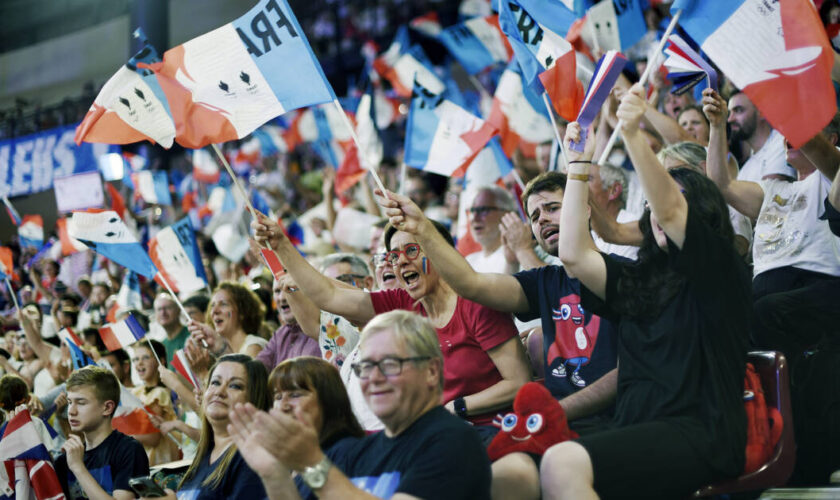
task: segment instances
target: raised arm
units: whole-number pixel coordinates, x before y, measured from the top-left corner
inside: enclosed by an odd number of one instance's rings
[[[710,137],[706,165],[708,177],[718,186],[727,202],[738,211],[754,220],[757,218],[763,201],[764,194],[760,184],[746,181],[732,180],[727,164],[727,155],[728,151],[726,133],[727,103],[718,93],[711,89],[706,89],[703,93],[703,111],[710,123]]]
[[[49,363],[52,350],[50,345],[44,343],[41,337],[40,330],[38,329],[36,320],[38,316],[37,311],[32,311],[32,308],[37,306],[26,307],[18,313],[18,319],[24,331],[26,337],[26,341],[33,350],[37,357],[42,360],[44,364]]]
[[[648,106],[644,114],[644,120],[656,130],[667,144],[673,144],[684,141],[697,142],[695,138],[690,134],[673,118],[659,111],[652,106]]]
[[[687,202],[680,192],[680,187],[667,172],[658,160],[639,129],[639,122],[647,106],[642,85],[636,83],[622,99],[616,115],[622,120],[621,133],[629,156],[638,174],[641,185],[649,203],[652,214],[656,217],[658,224],[670,239],[681,249],[684,240],[688,209]]]
[[[567,126],[564,142],[570,163],[560,219],[558,241],[563,243],[559,245],[558,254],[568,275],[576,278],[600,298],[604,299],[606,294],[606,264],[592,242],[588,221],[589,169],[593,151],[592,134],[588,134],[584,153],[578,153],[569,147],[571,141],[579,141],[581,134],[580,124],[573,122]]]
[[[470,265],[439,233],[418,207],[408,197],[388,192],[389,199],[380,198],[379,203],[385,210],[385,215],[390,218],[390,223],[399,230],[415,235],[423,251],[441,276],[458,295],[496,310],[515,313],[528,311],[527,299],[518,281],[512,275],[489,273],[477,273]]]
[[[801,147],[800,149],[805,155],[823,175],[829,179],[834,179],[838,171],[838,166],[840,166],[840,153],[832,143],[821,133],[818,134]]]
[[[591,224],[596,233],[606,242],[621,245],[640,246],[643,238],[637,222],[618,223],[615,219],[610,216],[596,203],[589,202],[589,206],[591,214]]]
[[[512,259],[524,270],[547,266],[548,264],[539,258],[534,249],[534,241],[530,227],[521,220],[517,214],[513,212],[504,214],[500,222],[500,229],[503,243],[505,246],[505,254],[508,267],[511,267]],[[511,274],[516,273],[515,269],[509,269]]]
[[[360,290],[339,287],[331,280],[322,274],[304,259],[287,238],[278,224],[262,214],[258,214],[260,219],[252,221],[251,225],[255,233],[255,238],[260,245],[270,244],[287,271],[299,286],[301,291],[307,295],[319,308],[343,316],[351,321],[366,322],[373,317],[375,313],[372,302],[368,293]]]

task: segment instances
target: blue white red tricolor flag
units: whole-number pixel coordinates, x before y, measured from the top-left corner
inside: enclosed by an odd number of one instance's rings
[[[192,153],[193,177],[196,181],[211,184],[218,183],[221,175],[219,166],[214,157],[206,149],[195,149]]]
[[[168,177],[166,171],[152,171],[146,170],[130,174],[135,188],[135,196],[143,199],[147,204],[171,205],[172,201],[169,189]]]
[[[142,299],[138,274],[130,270],[126,270],[119,290],[117,296],[116,305],[121,308],[130,309],[142,309]],[[109,321],[114,321],[115,319],[109,318]]]
[[[577,80],[575,52],[570,43],[559,34],[540,24],[519,2],[512,0],[501,0],[500,5],[499,21],[502,30],[507,36],[511,44],[525,80],[533,92],[538,95],[546,92],[558,114],[567,120],[573,120],[583,99],[584,91],[581,83]]]
[[[818,133],[831,119],[837,110],[831,75],[833,51],[814,5],[809,0],[787,0],[779,2],[766,2],[762,0],[676,0],[670,9],[674,13],[682,9],[680,24],[702,50],[729,79],[751,99],[771,125],[776,129],[797,149]]]
[[[160,273],[164,277],[175,292],[192,292],[203,288],[207,285],[207,281],[197,244],[193,228],[187,216],[160,231],[149,241],[149,256]],[[160,281],[158,276],[156,281]]]
[[[62,341],[68,346],[73,364],[75,370],[88,365],[95,364],[93,360],[82,351],[83,342],[75,333],[71,328],[64,328],[57,333],[58,337]]]
[[[432,11],[412,19],[409,23],[409,27],[422,34],[430,38],[437,39],[440,35],[442,31],[442,26],[436,11]]]
[[[672,34],[668,40],[668,44],[665,49],[666,58],[663,64],[668,70],[668,78],[673,84],[671,94],[682,94],[704,79],[708,79],[709,87],[718,90],[718,80],[717,73],[711,66],[698,52],[693,49],[689,43],[677,34]]]
[[[15,226],[21,226],[22,220],[18,212],[14,207],[6,196],[2,196],[2,201],[5,207],[7,213],[9,217]]]
[[[192,370],[183,349],[175,350],[171,364],[173,368],[189,382],[195,388],[199,388],[200,386],[198,379]]]
[[[21,224],[18,228],[18,233],[20,244],[23,248],[32,248],[39,249],[43,246],[44,238],[43,219],[41,215],[25,215]]]
[[[128,435],[136,435],[157,433],[161,432],[152,424],[147,411],[141,400],[129,390],[120,384],[120,401],[114,413],[112,421],[112,428]]]
[[[627,61],[625,57],[614,50],[610,50],[601,57],[596,66],[582,106],[576,120],[581,125],[581,142],[571,142],[570,147],[576,151],[583,152],[587,133],[589,128],[614,85]]]
[[[638,42],[647,33],[647,28],[640,0],[622,0],[617,2],[609,1],[598,2],[587,11],[586,22],[594,33],[597,39],[597,46],[604,51],[609,50],[624,51]]]
[[[373,67],[381,76],[389,81],[397,94],[402,97],[408,97],[412,95],[413,84],[415,80],[434,93],[442,93],[445,88],[444,82],[435,74],[432,66],[419,44],[411,46],[407,29],[403,26],[398,30],[392,43],[387,50],[374,60]]]
[[[499,139],[494,136],[469,165],[466,172],[466,176],[467,184],[473,178],[480,178],[486,181],[493,181],[497,183],[506,176],[513,170],[513,165],[502,149]]]
[[[38,500],[59,500],[65,497],[53,465],[52,460],[45,442],[50,436],[43,427],[39,428],[37,419],[32,419],[27,408],[18,412],[5,426],[0,444],[0,458],[3,462],[7,477],[12,482],[8,485],[20,495],[28,489],[30,495],[23,498],[34,498]],[[16,468],[14,461],[21,461],[26,466]]]
[[[68,234],[96,252],[120,265],[149,278],[153,278],[157,272],[156,267],[143,248],[119,216],[113,211],[101,212],[74,212],[68,224]]]
[[[144,337],[146,333],[135,317],[129,314],[126,318],[118,322],[106,324],[98,329],[101,338],[106,347],[110,351],[114,351],[128,347]]]
[[[4,279],[13,277],[14,272],[13,263],[13,254],[10,247],[1,246],[0,249],[0,279]]]
[[[410,108],[406,133],[405,152],[405,162],[408,166],[447,176],[462,176],[468,165],[496,132],[495,128],[483,120],[451,102],[435,94],[415,83],[415,89]]]
[[[502,74],[496,87],[492,102],[490,113],[487,122],[499,130],[501,147],[506,155],[511,156],[518,147],[526,157],[533,157],[537,145],[552,139],[553,135],[552,127],[545,107],[542,101],[525,83],[517,61],[513,60]]]
[[[440,35],[439,39],[466,70],[469,74],[476,74],[491,66],[501,63],[507,63],[512,55],[512,48],[499,27],[498,15],[474,18],[446,28]]]

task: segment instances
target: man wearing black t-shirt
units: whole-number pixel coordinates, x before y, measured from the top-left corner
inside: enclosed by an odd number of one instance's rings
[[[137,497],[127,484],[130,478],[149,475],[148,458],[141,444],[134,439],[112,429],[111,422],[115,410],[119,403],[120,387],[115,375],[105,368],[89,366],[72,373],[66,384],[68,405],[68,421],[73,432],[82,434],[84,441],[76,434],[71,435],[63,447],[64,454],[56,462],[56,473],[69,499],[94,499],[113,498],[119,500],[127,500]]]
[[[468,424],[441,407],[443,384],[443,360],[436,331],[429,320],[409,311],[396,310],[375,317],[363,330],[360,342],[360,361],[353,364],[353,371],[360,379],[362,391],[370,409],[384,424],[385,430],[348,445],[323,452],[318,444],[318,433],[302,414],[288,415],[276,409],[267,414],[239,404],[231,416],[231,429],[238,449],[250,467],[260,475],[270,499],[300,498],[289,471],[297,471],[308,487],[321,499],[362,499],[387,498],[402,500],[415,498],[432,499],[490,499],[490,464],[478,433]]]

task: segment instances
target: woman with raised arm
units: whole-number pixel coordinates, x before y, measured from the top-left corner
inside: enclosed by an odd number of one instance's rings
[[[750,313],[750,284],[748,271],[733,246],[733,232],[723,197],[711,181],[698,172],[680,168],[666,172],[638,129],[646,104],[642,85],[635,85],[622,101],[618,110],[625,147],[638,173],[649,206],[639,223],[644,236],[637,263],[621,262],[600,253],[587,244],[589,233],[587,214],[589,156],[579,156],[567,147],[571,161],[560,226],[560,256],[568,273],[577,277],[585,287],[582,294],[583,307],[619,322],[619,363],[614,427],[550,447],[540,464],[543,498],[673,498],[686,497],[699,487],[738,475],[745,465],[746,423],[742,397]],[[575,123],[569,125],[566,141],[579,139],[580,127]]]

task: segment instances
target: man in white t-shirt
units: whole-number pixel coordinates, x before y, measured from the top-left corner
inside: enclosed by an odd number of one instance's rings
[[[707,91],[704,100],[704,110],[711,123],[710,143],[707,167],[710,177],[717,183],[729,204],[756,221],[753,245],[754,274],[753,289],[755,318],[753,340],[757,347],[783,351],[791,360],[796,360],[805,349],[818,342],[825,333],[836,328],[840,318],[840,239],[831,232],[827,221],[820,219],[831,184],[840,163],[840,153],[834,148],[840,127],[840,114],[823,131],[799,150],[787,150],[787,160],[797,171],[798,181],[788,182],[770,178],[755,182],[730,179],[725,164],[726,145],[724,117],[726,110],[725,102],[715,93]]]
[[[481,246],[481,250],[466,256],[468,262],[477,272],[503,273],[512,274],[518,270],[518,266],[509,262],[505,257],[505,252],[500,227],[501,219],[507,212],[517,212],[517,205],[511,194],[500,186],[484,186],[478,190],[468,211],[470,228],[471,233],[476,242]]]
[[[729,114],[727,120],[731,128],[733,140],[740,140],[745,142],[751,147],[751,156],[741,168],[737,180],[756,182],[770,178],[785,180],[794,180],[797,176],[797,172],[786,163],[784,137],[771,127],[769,123],[760,114],[757,108],[743,92],[739,92],[731,97],[729,103]]]

